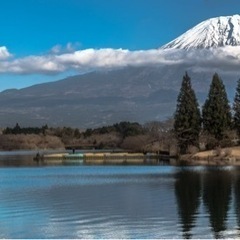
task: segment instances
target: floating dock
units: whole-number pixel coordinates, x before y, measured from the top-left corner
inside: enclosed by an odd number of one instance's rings
[[[144,163],[144,158],[145,160],[144,154],[138,153],[88,153],[84,154],[84,159],[86,164],[139,164]]]
[[[145,155],[141,153],[113,152],[96,152],[94,153],[71,153],[73,154],[65,153],[52,154],[40,155],[42,156],[38,155],[34,158],[34,160],[44,162],[44,163],[53,165],[58,164],[64,164],[62,165],[71,164],[90,164],[88,165],[95,164],[136,164],[153,163],[157,163],[158,159],[158,155]]]
[[[36,155],[34,159],[35,161],[42,162],[53,165],[64,164],[62,165],[69,164],[82,164],[84,160],[84,157],[82,153],[71,154],[67,153],[59,153],[57,154]]]

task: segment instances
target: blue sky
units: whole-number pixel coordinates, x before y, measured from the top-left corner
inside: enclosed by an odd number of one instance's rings
[[[5,0],[1,0],[0,29],[0,77],[0,91],[9,88],[20,88],[43,82],[56,80],[66,76],[89,70],[88,68],[74,70],[70,68],[57,65],[56,67],[51,58],[54,54],[58,56],[64,53],[64,60],[72,57],[74,61],[78,58],[84,55],[74,51],[93,49],[125,49],[131,51],[135,51],[155,49],[172,40],[190,28],[204,20],[222,15],[231,15],[240,13],[240,0],[234,0],[122,0]],[[33,64],[38,64],[44,66],[40,70]],[[94,54],[93,52],[87,51],[88,54]],[[109,55],[116,54],[109,51]],[[28,70],[25,69],[32,63]],[[59,60],[63,61],[62,55]],[[102,50],[101,54],[106,54]],[[70,57],[69,53],[74,53]],[[22,69],[24,65],[24,72]]]

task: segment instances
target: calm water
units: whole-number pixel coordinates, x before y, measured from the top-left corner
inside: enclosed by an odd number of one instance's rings
[[[0,238],[240,238],[240,169],[231,167],[214,168],[196,167],[150,166],[72,166],[38,167],[12,167],[0,167]]]

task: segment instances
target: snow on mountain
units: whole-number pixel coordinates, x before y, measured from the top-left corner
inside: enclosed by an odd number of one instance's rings
[[[229,16],[212,18],[202,22],[186,32],[174,40],[167,44],[160,48],[165,49],[173,48],[175,49],[208,48],[213,48],[227,46],[236,46],[240,45],[240,15]]]

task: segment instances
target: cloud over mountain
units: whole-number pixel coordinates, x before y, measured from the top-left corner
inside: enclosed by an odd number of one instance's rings
[[[66,71],[73,70],[77,73],[83,73],[87,71],[103,69],[110,69],[129,66],[144,66],[151,65],[166,66],[179,65],[186,70],[190,70],[194,72],[222,72],[238,72],[240,60],[240,15],[214,18],[204,21],[180,36],[171,42],[158,49],[144,50],[137,50],[133,51],[126,49],[114,49],[110,48],[77,50],[81,44],[79,43],[68,43],[65,47],[60,45],[55,45],[49,52],[44,55],[32,55],[19,58],[9,53],[8,49],[4,46],[0,47],[0,73],[27,74],[54,74],[61,73]]]
[[[47,55],[37,56],[29,56],[22,58],[13,59],[0,62],[0,72],[5,73],[29,74],[36,73],[49,74],[61,72],[68,70],[73,69],[77,70],[79,72],[89,70],[93,70],[101,68],[111,68],[129,66],[135,66],[151,64],[174,64],[177,60],[166,57],[165,56],[168,51],[157,50],[137,51],[132,51],[121,49],[113,49],[109,48],[105,49],[92,49],[80,50],[68,53],[56,53],[57,46],[55,49],[54,47],[55,52]]]
[[[69,70],[75,70],[79,73],[91,70],[104,69],[109,68],[109,69],[128,66],[136,66],[151,65],[155,64],[161,66],[182,64],[194,71],[239,71],[240,55],[240,46],[226,46],[226,47],[207,49],[192,49],[188,50],[182,49],[157,49],[132,51],[125,49],[114,49],[110,48],[100,49],[92,49],[78,50],[71,52],[57,53],[57,51],[49,53],[45,55],[33,55],[20,58],[9,58],[11,55],[6,47],[0,47],[0,73],[27,74],[54,74],[63,72]]]

